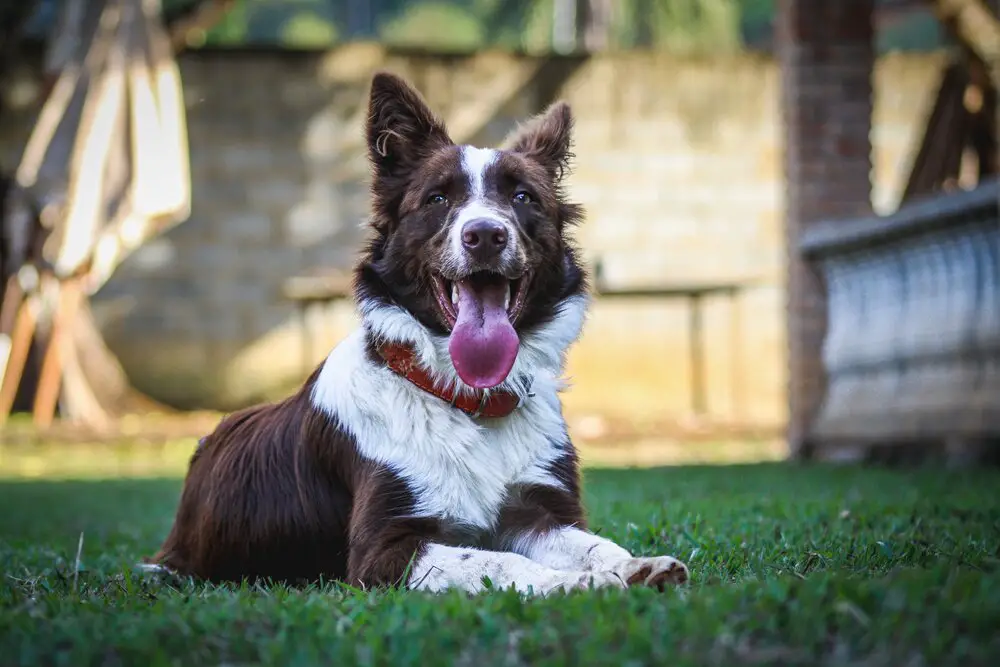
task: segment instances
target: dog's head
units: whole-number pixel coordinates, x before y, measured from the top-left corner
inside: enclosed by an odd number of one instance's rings
[[[567,228],[581,218],[581,208],[566,201],[561,182],[569,164],[572,118],[569,106],[558,102],[513,133],[499,150],[454,144],[445,127],[413,88],[395,74],[379,73],[372,81],[366,137],[373,170],[371,223],[374,234],[359,267],[356,284],[361,311],[371,320],[393,309],[405,311],[424,331],[408,333],[413,343],[447,344],[448,357],[461,381],[473,388],[493,388],[504,383],[522,352],[556,323],[568,301],[585,293],[585,277],[567,235]],[[565,348],[580,330],[576,320],[563,328],[577,327],[568,341],[550,333],[549,339]],[[379,333],[393,337],[407,327],[383,327]]]

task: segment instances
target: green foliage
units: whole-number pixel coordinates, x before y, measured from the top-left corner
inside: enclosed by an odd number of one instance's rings
[[[901,50],[922,50],[932,46],[943,46],[948,40],[940,23],[929,11],[926,14],[919,15],[900,21],[896,24],[887,26],[879,32],[876,39],[879,51],[883,52]]]
[[[282,27],[280,39],[283,44],[293,45],[303,48],[321,48],[336,42],[338,35],[336,25],[332,22],[313,12],[302,12],[294,15],[287,20]]]
[[[661,0],[655,4],[654,41],[672,51],[684,53],[696,51],[711,52],[728,52],[736,50],[741,46],[740,23],[740,8],[737,0]]]
[[[454,2],[425,2],[414,4],[413,8],[386,21],[380,27],[379,34],[382,39],[391,44],[415,47],[426,46],[429,40],[433,40],[434,46],[442,50],[468,51],[476,49],[484,43],[484,27],[472,7],[464,7]]]
[[[377,39],[393,45],[449,51],[468,51],[489,46],[539,53],[551,52],[554,0],[236,0],[234,7],[197,46],[253,46],[322,49],[348,39]],[[612,49],[652,48],[681,53],[708,54],[746,49],[769,49],[773,42],[777,0],[611,0],[614,8],[608,43]],[[944,34],[928,7],[881,23],[877,35],[879,51],[935,49],[945,44]],[[360,7],[366,4],[374,19],[370,27],[347,25],[349,6]],[[162,0],[164,13],[169,17],[185,13],[202,0]],[[37,0],[45,9],[43,23],[53,21],[56,0]]]
[[[373,35],[350,35],[339,22],[344,20],[348,0],[238,0],[235,9],[208,33],[207,45],[257,44],[319,49],[353,37],[375,38],[395,45],[452,51],[465,51],[492,46],[539,52],[551,51],[554,0],[370,0],[375,26]],[[768,46],[773,37],[773,22],[777,9],[775,0],[616,0],[610,38],[612,48],[652,47],[679,53],[716,53]],[[934,48],[941,43],[941,33],[932,15],[928,12],[889,27],[878,37],[882,50]],[[169,12],[190,4],[192,0],[166,0],[165,9]]]
[[[574,594],[526,601],[505,590],[470,597],[457,592],[437,597],[400,591],[368,592],[330,585],[302,591],[260,586],[213,587],[186,582],[154,583],[128,572],[129,564],[154,551],[170,526],[180,486],[179,479],[0,480],[0,657],[3,665],[68,664],[124,664],[425,665],[440,664],[623,665],[858,664],[993,665],[1000,656],[1000,501],[997,472],[952,473],[936,470],[910,472],[774,464],[749,466],[586,471],[585,488],[593,528],[639,554],[673,553],[690,564],[694,582],[682,591],[633,590]],[[172,475],[181,472],[172,454],[166,467]],[[81,531],[84,539],[78,571],[75,559]],[[159,462],[164,452],[151,449],[147,455]]]

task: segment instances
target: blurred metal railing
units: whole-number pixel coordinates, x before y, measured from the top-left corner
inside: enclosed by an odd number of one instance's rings
[[[881,445],[943,445],[949,449],[969,445],[981,448],[1000,444],[1000,183],[990,180],[973,190],[936,195],[907,204],[891,215],[828,222],[805,233],[799,249],[825,280],[827,291],[827,331],[822,354],[827,381],[825,397],[811,429],[817,457],[828,458]]]

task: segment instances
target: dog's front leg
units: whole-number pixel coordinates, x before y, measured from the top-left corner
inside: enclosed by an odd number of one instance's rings
[[[415,561],[408,582],[411,588],[436,592],[451,588],[474,592],[483,591],[487,579],[494,587],[503,589],[514,588],[520,592],[545,595],[554,591],[609,587],[620,588],[625,586],[620,578],[609,572],[592,572],[559,570],[546,566],[515,553],[490,551],[431,543],[427,545]]]
[[[609,572],[564,571],[551,568],[514,553],[482,550],[470,547],[455,547],[434,542],[428,529],[435,520],[408,518],[404,519],[385,519],[381,522],[384,530],[372,533],[367,540],[357,540],[351,547],[348,566],[348,579],[350,583],[367,587],[405,584],[409,589],[439,592],[453,587],[470,593],[485,590],[487,580],[497,589],[515,588],[518,592],[545,595],[554,591],[608,587],[625,587],[620,578]]]
[[[487,578],[494,587],[544,595],[554,591],[594,587],[623,587],[622,581],[616,576],[607,572],[563,571],[535,562],[519,554],[450,546],[434,541],[440,537],[438,521],[432,517],[412,516],[392,516],[387,509],[399,506],[399,480],[384,470],[375,470],[362,486],[351,510],[347,580],[349,584],[370,587],[405,585],[409,588],[436,592],[451,588],[474,592],[483,591]]]
[[[669,556],[635,557],[627,550],[610,540],[586,530],[584,513],[576,484],[569,484],[563,488],[539,484],[522,485],[512,496],[500,517],[501,531],[498,542],[499,547],[522,555],[544,566],[557,570],[611,573],[627,585],[646,585],[662,589],[668,584],[682,584],[688,580],[688,570],[684,564]]]
[[[671,556],[637,557],[612,541],[575,526],[559,526],[541,530],[526,531],[512,540],[512,550],[523,555],[540,564],[554,569],[612,573],[628,586],[641,585],[656,587],[662,590],[668,584],[684,584],[689,578],[687,566]]]

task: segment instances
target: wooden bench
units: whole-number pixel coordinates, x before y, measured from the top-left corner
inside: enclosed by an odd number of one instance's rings
[[[709,296],[728,296],[732,315],[731,338],[738,342],[741,334],[736,304],[744,291],[756,284],[756,280],[749,280],[629,287],[611,287],[604,284],[601,262],[595,264],[594,295],[600,299],[636,299],[681,300],[686,303],[688,315],[688,347],[690,374],[689,386],[692,412],[699,416],[707,413],[707,372],[705,355],[704,302]],[[315,365],[314,343],[309,326],[311,310],[316,307],[323,307],[353,298],[350,272],[331,270],[325,270],[318,273],[296,276],[285,282],[284,295],[296,305],[301,329],[304,373],[309,374]],[[738,353],[739,345],[733,344],[733,403],[738,407],[742,400],[742,363]]]
[[[324,269],[317,272],[291,277],[285,282],[283,290],[284,296],[294,304],[298,315],[302,345],[302,353],[303,373],[307,376],[311,373],[316,363],[313,338],[310,329],[310,313],[317,308],[323,308],[338,302],[354,299],[352,286],[353,274],[349,271],[333,269]]]

